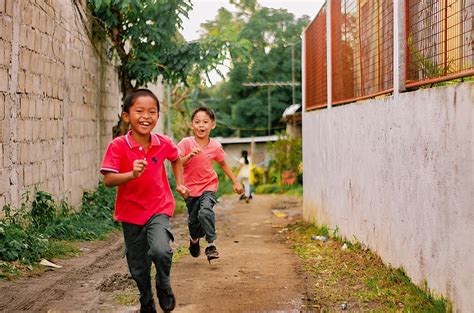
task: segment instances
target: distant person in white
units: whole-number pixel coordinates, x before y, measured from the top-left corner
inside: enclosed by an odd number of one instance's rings
[[[238,181],[243,185],[244,185],[244,193],[243,197],[246,201],[248,203],[251,198],[250,183],[250,158],[248,157],[248,153],[245,149],[241,153],[241,157],[239,160],[238,176],[237,177]]]

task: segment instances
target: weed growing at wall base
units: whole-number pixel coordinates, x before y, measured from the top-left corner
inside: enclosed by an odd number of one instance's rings
[[[305,306],[309,309],[319,311],[340,311],[342,307],[350,311],[360,311],[393,312],[397,311],[410,312],[451,312],[451,306],[446,300],[433,297],[425,286],[421,288],[412,283],[410,279],[402,269],[394,269],[385,265],[379,257],[368,249],[361,249],[361,244],[350,244],[338,238],[331,237],[329,229],[325,228],[319,228],[312,224],[300,222],[290,225],[288,240],[293,243],[293,247],[302,260],[306,271],[311,280],[314,289],[309,292]],[[312,239],[317,235],[325,235],[329,237],[326,241]]]
[[[70,205],[64,202],[56,204],[50,194],[40,191],[36,191],[30,204],[28,193],[24,195],[20,208],[13,208],[8,205],[3,208],[5,216],[0,222],[0,279],[13,277],[19,274],[17,269],[22,266],[14,264],[21,264],[29,266],[34,265],[43,258],[63,257],[79,253],[69,241],[82,240],[92,240],[104,238],[106,234],[118,228],[120,224],[113,220],[113,214],[115,199],[115,189],[111,189],[99,184],[97,190],[84,194],[80,212],[75,212]]]

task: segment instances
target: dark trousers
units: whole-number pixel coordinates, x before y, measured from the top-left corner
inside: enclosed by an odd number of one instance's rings
[[[191,238],[195,239],[205,237],[207,242],[212,242],[217,239],[215,228],[215,215],[213,208],[217,201],[215,193],[210,191],[205,191],[200,197],[189,197],[186,201],[188,212],[188,227]]]
[[[156,269],[156,287],[163,289],[170,287],[170,274],[173,252],[169,242],[175,239],[170,230],[170,218],[166,215],[161,214],[152,216],[145,225],[138,225],[122,222],[125,243],[127,263],[132,277],[136,283],[140,293],[140,304],[145,305],[152,301],[153,296],[150,273],[151,269],[151,263],[154,262]]]

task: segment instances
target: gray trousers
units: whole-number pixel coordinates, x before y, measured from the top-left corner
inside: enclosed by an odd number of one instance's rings
[[[155,265],[156,269],[156,287],[163,289],[170,287],[170,274],[173,252],[169,242],[175,240],[170,230],[170,219],[168,215],[159,214],[151,217],[145,225],[139,225],[123,222],[122,224],[125,243],[127,261],[130,273],[136,283],[140,293],[140,303],[143,305],[149,304],[153,297],[150,274],[152,261]]]
[[[215,231],[215,215],[213,208],[217,202],[215,193],[210,191],[205,191],[200,197],[189,197],[186,201],[188,212],[188,227],[191,238],[195,239],[205,237],[207,242],[212,242],[218,238]]]

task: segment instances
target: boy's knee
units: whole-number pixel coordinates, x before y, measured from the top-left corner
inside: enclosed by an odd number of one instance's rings
[[[201,220],[202,219],[208,219],[213,217],[214,216],[214,212],[210,209],[206,209],[201,209],[198,214],[198,218]]]
[[[154,260],[166,258],[171,258],[173,253],[171,248],[170,246],[160,245],[155,245],[154,247],[150,247],[150,250],[151,258]]]

